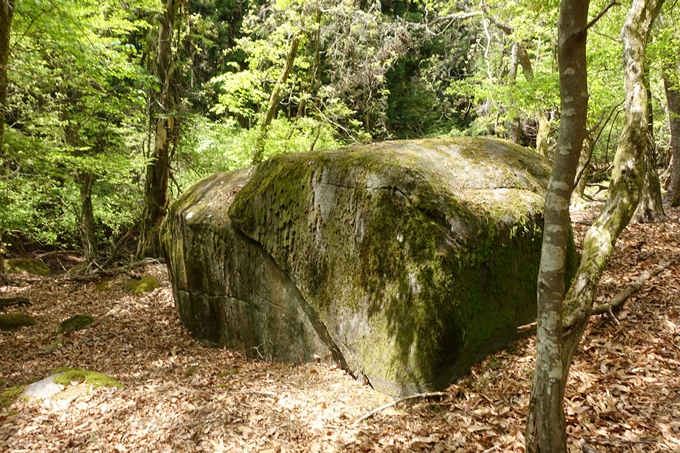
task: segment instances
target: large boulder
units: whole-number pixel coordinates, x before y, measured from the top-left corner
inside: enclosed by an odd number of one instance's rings
[[[364,376],[378,390],[394,396],[441,388],[468,370],[469,366],[516,337],[516,326],[533,321],[536,313],[536,284],[540,254],[543,199],[550,171],[547,162],[534,152],[498,139],[467,138],[391,142],[332,151],[281,155],[250,169],[214,175],[196,184],[171,206],[166,222],[164,240],[175,300],[182,321],[197,339],[272,360],[309,361],[330,351],[337,362],[355,374]]]

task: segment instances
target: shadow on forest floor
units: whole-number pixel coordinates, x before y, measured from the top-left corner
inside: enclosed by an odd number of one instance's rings
[[[535,343],[533,338],[520,339],[507,350],[487,358],[437,400],[408,400],[357,424],[359,417],[391,400],[356,382],[334,365],[325,363],[295,365],[248,360],[238,353],[204,347],[193,341],[178,321],[164,267],[148,266],[144,271],[161,279],[162,287],[144,295],[130,296],[114,285],[108,292],[98,292],[96,283],[80,285],[61,276],[43,278],[26,286],[0,287],[0,296],[28,296],[33,306],[20,309],[36,317],[37,325],[14,332],[0,332],[0,391],[39,380],[61,365],[108,373],[126,386],[122,389],[101,388],[69,400],[19,401],[0,411],[0,452],[150,451],[269,452],[313,451],[523,451],[523,425],[527,406]],[[651,452],[680,450],[680,265],[675,265],[653,279],[616,314],[616,320],[606,316],[593,318],[573,367],[565,401],[570,447],[575,452],[581,438],[600,451]],[[643,272],[680,253],[678,211],[672,210],[668,224],[630,225],[624,233],[602,281],[598,301],[606,301]],[[87,313],[99,320],[93,327],[62,337],[62,345],[48,353],[44,348],[57,340],[52,333],[60,321],[79,313]],[[579,242],[590,216],[581,214],[574,227]]]

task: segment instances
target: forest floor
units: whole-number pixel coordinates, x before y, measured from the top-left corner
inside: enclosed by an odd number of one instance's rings
[[[522,452],[524,423],[529,399],[535,337],[522,338],[477,366],[437,398],[417,398],[403,401],[360,421],[363,415],[393,400],[356,381],[332,363],[290,365],[249,359],[237,353],[204,347],[192,340],[179,323],[165,269],[159,265],[149,265],[143,272],[159,277],[163,286],[148,294],[133,296],[116,287],[106,292],[97,292],[96,283],[79,284],[62,276],[21,279],[16,286],[0,287],[0,296],[26,296],[33,306],[19,309],[36,317],[37,325],[14,332],[0,332],[0,391],[44,378],[56,367],[67,366],[102,372],[118,379],[125,387],[117,389],[99,388],[82,395],[60,400],[20,400],[0,411],[0,452],[230,452],[421,451],[444,452]],[[572,451],[578,451],[581,439],[598,452],[680,452],[680,263],[651,280],[615,316],[594,316],[576,355],[566,393],[568,441]],[[602,282],[597,302],[605,302],[644,271],[680,254],[680,211],[671,210],[669,223],[632,225],[625,230]],[[44,348],[57,340],[53,332],[59,322],[77,313],[88,313],[100,321],[94,326],[62,337],[60,346],[49,352]],[[576,217],[575,228],[579,242],[594,214],[587,212]]]

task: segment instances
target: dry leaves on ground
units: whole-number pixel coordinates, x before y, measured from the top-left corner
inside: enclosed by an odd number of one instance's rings
[[[381,411],[358,423],[362,415],[390,401],[329,363],[295,365],[251,360],[236,352],[206,348],[192,340],[179,322],[164,268],[150,265],[147,269],[165,284],[147,295],[131,296],[116,287],[107,292],[97,292],[95,284],[79,285],[62,277],[43,278],[26,286],[0,287],[0,296],[28,296],[34,305],[21,309],[37,318],[37,325],[12,333],[0,332],[0,390],[40,379],[61,365],[108,373],[126,386],[122,389],[101,388],[68,400],[20,401],[0,412],[0,451],[15,452],[310,452],[340,451],[523,452],[524,419],[528,403],[535,339],[522,339],[484,361],[437,399],[411,399]],[[577,452],[579,440],[602,452],[680,452],[680,265],[675,265],[648,282],[612,319],[609,315],[594,317],[573,365],[565,402],[570,449]],[[602,282],[598,302],[606,301],[645,270],[680,254],[678,212],[673,210],[668,224],[631,225],[624,233]],[[64,336],[56,347],[53,332],[60,321],[79,313],[87,313],[99,320],[92,327]],[[579,239],[586,226],[578,222],[575,227]]]

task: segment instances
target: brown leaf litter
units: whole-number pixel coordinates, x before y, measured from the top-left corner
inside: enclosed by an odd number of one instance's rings
[[[436,398],[410,399],[380,411],[360,422],[361,417],[392,400],[355,381],[332,363],[286,364],[247,359],[238,352],[206,348],[193,340],[179,322],[164,267],[150,265],[144,271],[157,277],[163,286],[145,295],[130,295],[114,284],[109,292],[96,292],[96,282],[81,285],[61,277],[46,277],[22,286],[0,287],[0,297],[29,297],[32,306],[18,308],[36,318],[37,325],[14,332],[0,332],[0,391],[39,380],[60,366],[103,372],[125,384],[123,389],[100,388],[68,399],[18,401],[0,412],[0,452],[329,452],[336,451],[359,452],[419,451],[436,452],[524,452],[523,428],[529,398],[535,338],[521,339],[472,368],[471,372]],[[593,317],[572,367],[565,403],[570,451],[579,451],[580,440],[599,452],[680,452],[680,265],[675,264],[650,281],[615,314]],[[672,210],[667,224],[630,225],[624,232],[601,283],[598,302],[605,302],[644,271],[680,254],[678,211]],[[87,313],[97,320],[90,327],[58,338],[53,334],[58,323],[78,313]],[[581,239],[588,222],[575,222],[577,239]]]

